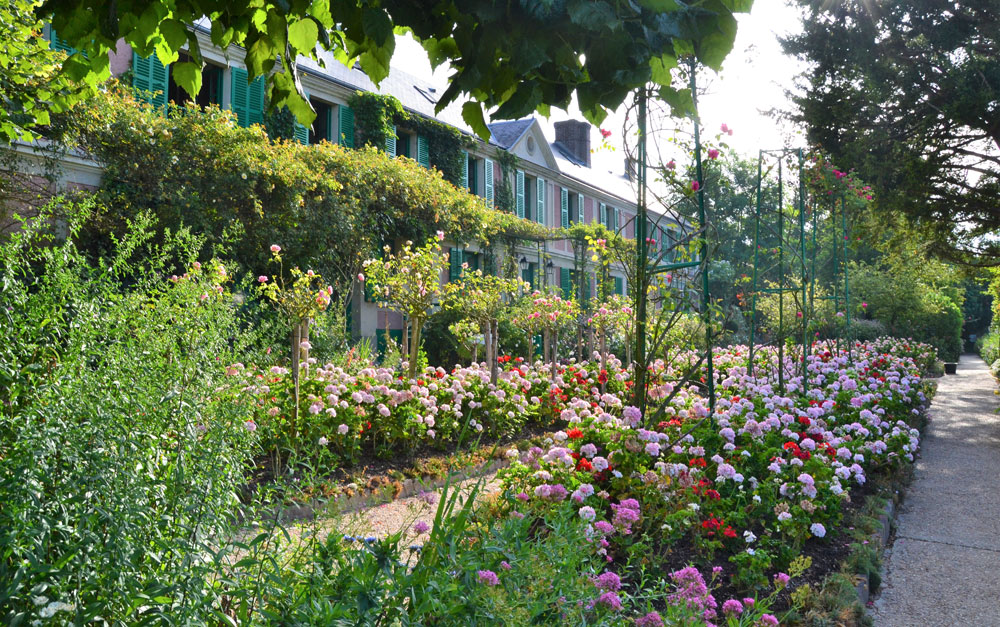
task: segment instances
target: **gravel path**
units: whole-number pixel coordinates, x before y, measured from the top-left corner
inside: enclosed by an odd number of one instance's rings
[[[289,530],[292,537],[316,533],[321,539],[330,533],[346,534],[359,538],[374,536],[380,539],[395,532],[405,530],[401,545],[422,544],[428,537],[430,533],[417,534],[412,527],[418,520],[432,526],[443,488],[435,490],[424,492],[416,496],[398,499],[387,503],[347,513],[322,516],[316,520],[296,526]],[[481,477],[474,477],[452,485],[452,490],[457,487],[461,495],[460,504],[464,502],[479,481],[484,481],[476,500],[481,501],[499,492],[500,483],[495,471]]]
[[[996,384],[985,363],[978,356],[964,355],[956,374],[942,378],[930,410],[931,422],[925,434],[915,476],[899,515],[895,542],[886,559],[883,593],[873,606],[876,627],[954,627],[959,626],[1000,627],[1000,420]]]

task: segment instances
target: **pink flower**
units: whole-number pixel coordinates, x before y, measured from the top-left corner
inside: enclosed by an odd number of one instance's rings
[[[359,273],[357,276],[357,279],[358,281],[363,283],[365,281],[365,277],[363,273]]]
[[[490,586],[495,586],[499,584],[498,576],[495,572],[488,570],[479,570],[477,573],[479,581],[484,584]]]
[[[676,162],[672,159],[665,165],[668,169],[672,170],[676,169]]]
[[[260,275],[257,279],[259,283],[265,283],[268,281],[268,277],[265,275]]]
[[[697,192],[700,188],[700,183],[696,180],[691,182],[691,187],[692,191]]]
[[[868,305],[867,302],[863,302],[862,304],[862,308],[867,308]]]
[[[282,250],[280,246],[276,244],[270,245],[270,249],[272,253],[278,253]]]
[[[244,423],[244,427],[248,432],[252,432],[256,431],[257,427],[256,423],[251,420],[249,420]]]
[[[608,138],[612,135],[612,132],[608,130],[602,128],[600,129],[599,129],[601,134],[603,138],[607,139]]]
[[[708,152],[708,157],[713,160],[718,158],[720,153],[717,149],[709,149]]]
[[[444,232],[442,230],[438,230],[436,233],[437,240],[439,241],[443,241],[445,236]]]
[[[733,130],[728,127],[727,124],[723,123],[720,128],[721,132],[724,133],[728,134],[730,136],[734,135],[733,134]]]

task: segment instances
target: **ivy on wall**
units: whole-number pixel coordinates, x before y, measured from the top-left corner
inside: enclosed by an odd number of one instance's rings
[[[457,186],[461,185],[463,176],[463,149],[471,147],[473,141],[466,137],[457,129],[432,119],[410,113],[404,109],[398,99],[390,95],[367,92],[356,92],[347,102],[355,110],[355,123],[364,144],[384,148],[389,138],[395,135],[397,128],[405,129],[427,138],[430,163],[441,172],[445,179]]]
[[[497,154],[496,160],[500,168],[500,179],[495,185],[495,207],[502,212],[511,213],[516,213],[515,201],[513,183],[518,163],[518,159],[516,155],[504,150],[499,150]]]

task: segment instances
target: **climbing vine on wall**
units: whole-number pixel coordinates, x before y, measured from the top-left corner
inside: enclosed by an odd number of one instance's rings
[[[516,209],[515,203],[513,183],[518,162],[517,156],[512,153],[502,150],[498,151],[496,160],[500,167],[500,178],[495,185],[495,207],[502,212],[510,213],[514,213]]]
[[[427,138],[430,164],[441,172],[445,179],[457,186],[462,185],[464,149],[471,147],[473,140],[465,136],[458,129],[434,120],[406,111],[394,96],[367,92],[356,92],[348,102],[355,111],[355,122],[364,144],[382,148],[386,146],[387,139],[395,134],[398,128],[405,129]]]

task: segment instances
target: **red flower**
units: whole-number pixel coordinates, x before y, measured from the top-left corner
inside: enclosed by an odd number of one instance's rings
[[[709,498],[713,500],[719,500],[721,497],[717,491],[713,489],[710,489],[705,491],[704,495]]]
[[[724,531],[723,530],[723,535],[728,538],[736,538],[737,534],[735,530],[730,526],[727,525]]]
[[[689,462],[689,466],[707,467],[706,461],[700,457],[692,458]]]
[[[581,430],[577,428],[573,428],[567,432],[568,438],[573,439],[583,438],[584,434]]]
[[[577,464],[576,469],[578,471],[592,471],[593,467],[590,461],[584,458],[580,460]]]
[[[609,138],[612,134],[612,132],[608,130],[601,128],[600,130],[601,136],[605,139]]]

